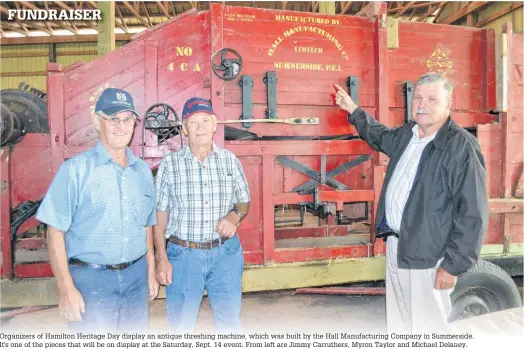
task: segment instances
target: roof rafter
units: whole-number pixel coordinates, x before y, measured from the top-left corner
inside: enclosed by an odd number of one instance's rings
[[[167,9],[161,1],[156,1],[157,4],[166,17],[169,19],[171,18],[171,16],[168,11]]]
[[[128,1],[123,1],[124,6],[129,9],[134,16],[139,19],[142,24],[143,24],[148,28],[150,28],[150,26],[148,22],[144,19],[132,5],[130,5]]]
[[[143,8],[151,28],[153,25],[153,24],[150,17],[148,9],[144,2],[141,2],[141,4]]]
[[[430,6],[426,12],[416,20],[420,22],[424,21],[428,16],[429,16],[433,13],[434,13],[438,6]]]
[[[117,26],[119,27],[126,33],[128,33],[128,28],[123,17],[119,6],[115,3],[115,9],[120,21],[120,26],[118,23]],[[115,20],[116,22],[116,17]]]
[[[430,5],[436,3],[434,2],[425,2],[423,3],[419,1],[416,1],[411,7],[410,5],[410,9],[425,8],[426,8]],[[389,13],[393,13],[398,12],[404,10],[406,6],[409,6],[409,4],[405,6],[401,5],[400,7],[391,8],[386,11]]]
[[[396,16],[399,17],[402,15],[414,5],[415,5],[416,1],[412,1],[410,2],[403,8],[398,12]]]
[[[488,2],[484,1],[475,1],[459,9],[447,17],[437,23],[442,24],[451,24],[456,21],[479,9],[479,8],[483,6]]]
[[[25,33],[26,36],[29,36],[29,32],[25,26],[26,25],[23,25],[17,17],[15,17],[15,21],[16,21],[20,28],[22,28]],[[19,3],[18,2],[14,2],[17,9],[18,10],[22,9],[21,8]]]
[[[351,7],[352,3],[352,1],[346,1],[344,4],[344,5],[341,10],[341,14],[345,14],[350,7]]]
[[[27,37],[29,36],[25,33],[27,32],[23,30],[18,27],[16,27],[6,23],[7,22],[3,21],[1,22],[1,26],[8,30],[16,32],[23,35],[23,36]]]
[[[503,16],[508,13],[513,11],[523,6],[523,2],[519,1],[507,8],[500,11],[485,19],[481,21],[476,24],[477,27],[480,27],[497,19]]]

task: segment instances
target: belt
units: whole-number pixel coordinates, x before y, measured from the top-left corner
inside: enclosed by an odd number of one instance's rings
[[[219,246],[220,242],[223,244],[228,238],[216,239],[216,240],[200,242],[186,241],[172,236],[168,239],[170,243],[176,244],[181,246],[188,247],[194,249],[211,249],[216,247]]]
[[[97,264],[88,263],[78,259],[74,258],[70,258],[69,260],[69,264],[89,267],[97,269],[121,270],[125,269],[129,267],[140,260],[143,256],[139,258],[130,262],[129,262],[118,264],[109,265]]]
[[[386,240],[387,242],[387,237],[391,236],[395,236],[397,238],[399,237],[399,233],[395,231],[391,230],[383,232],[377,234],[376,237],[377,238],[383,238],[385,242]]]

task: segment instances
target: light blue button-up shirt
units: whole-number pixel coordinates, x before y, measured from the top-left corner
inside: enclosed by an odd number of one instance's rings
[[[155,186],[150,168],[144,161],[135,156],[129,148],[125,150],[129,162],[124,169],[113,160],[100,141],[97,146],[64,162],[55,176],[45,197],[38,210],[35,218],[64,232],[68,259],[74,257],[89,263],[102,264],[114,264],[132,261],[144,255],[147,251],[146,238],[146,227],[156,224],[155,203]]]

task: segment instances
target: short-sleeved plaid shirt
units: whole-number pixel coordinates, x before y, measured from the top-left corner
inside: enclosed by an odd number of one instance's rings
[[[238,203],[250,203],[250,196],[247,181],[240,162],[234,154],[227,150],[219,148],[213,143],[213,149],[210,155],[202,162],[192,155],[189,146],[185,146],[182,150],[172,153],[163,159],[159,166],[156,183],[157,197],[157,211],[169,211],[169,219],[165,237],[175,236],[179,239],[200,242],[218,239],[220,235],[215,231],[219,220],[227,214]]]

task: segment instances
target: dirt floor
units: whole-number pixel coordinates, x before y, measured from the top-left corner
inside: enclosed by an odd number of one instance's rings
[[[385,321],[385,303],[384,296],[337,296],[315,295],[295,295],[290,291],[266,293],[252,293],[244,294],[241,317],[244,332],[256,332],[262,330],[266,332],[295,332],[319,330],[353,332],[384,332],[386,328]],[[42,332],[49,331],[58,332],[67,331],[67,324],[60,316],[57,307],[32,313],[16,316],[2,326],[2,332],[38,331]],[[150,330],[167,330],[169,325],[167,319],[164,299],[153,300],[150,309]],[[196,331],[209,332],[214,330],[212,315],[208,300],[204,298],[201,307]]]

